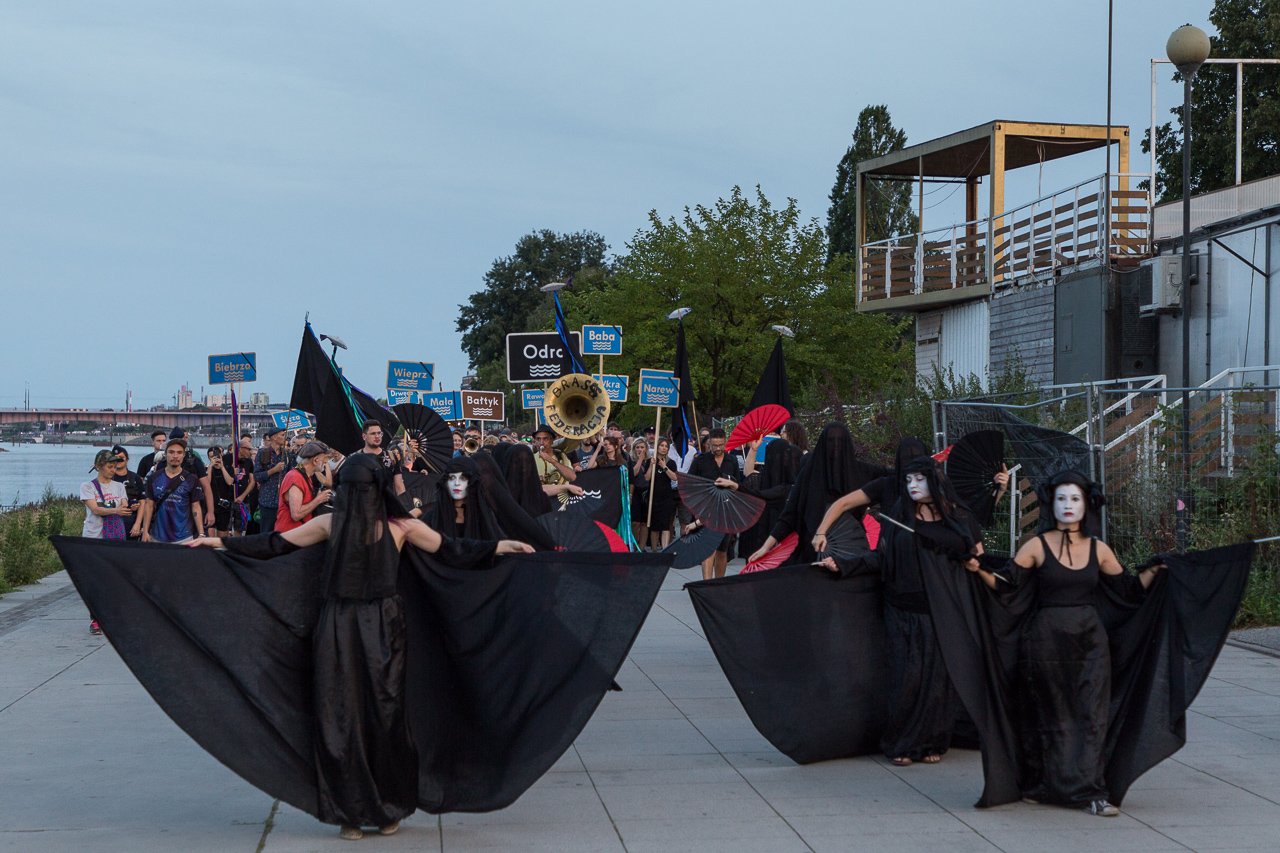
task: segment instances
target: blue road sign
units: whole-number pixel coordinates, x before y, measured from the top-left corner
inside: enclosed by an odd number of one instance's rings
[[[418,392],[391,388],[387,388],[387,397],[389,405],[397,405],[405,403],[414,403],[418,402],[420,396]]]
[[[434,364],[416,361],[389,361],[386,388],[391,389],[426,392],[433,390],[434,374]]]
[[[272,418],[275,425],[277,427],[289,430],[308,428],[312,426],[312,422],[309,416],[300,410],[289,410],[282,412],[276,412],[272,413]]]
[[[624,375],[594,374],[595,378],[600,380],[606,389],[610,401],[616,403],[625,403],[627,400],[629,384],[629,377]]]
[[[421,395],[423,404],[430,408],[447,421],[460,419],[459,410],[458,393],[453,391],[441,392],[426,392]]]
[[[582,355],[620,355],[622,351],[622,335],[620,327],[612,325],[594,325],[583,327],[582,338]]]
[[[235,353],[209,356],[209,384],[214,385],[241,382],[251,382],[256,381],[256,353]]]
[[[542,409],[544,402],[544,395],[545,393],[543,389],[522,389],[522,403],[523,409]]]
[[[639,404],[643,406],[652,406],[673,407],[678,404],[678,382],[673,371],[650,369],[641,369],[639,380]]]

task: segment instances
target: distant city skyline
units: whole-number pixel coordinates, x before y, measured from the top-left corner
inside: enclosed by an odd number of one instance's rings
[[[198,6],[129,2],[9,5],[1,17],[0,262],[8,320],[0,345],[0,407],[21,406],[28,387],[34,406],[123,406],[127,383],[138,409],[168,402],[183,382],[199,390],[208,354],[257,351],[260,381],[244,387],[287,398],[306,312],[318,332],[337,334],[351,348],[338,356],[352,382],[380,396],[388,359],[431,361],[447,390],[469,371],[454,328],[458,304],[480,287],[488,266],[533,229],[598,231],[618,253],[655,210],[665,218],[757,184],[776,205],[794,196],[804,216],[825,222],[828,195],[861,108],[884,102],[912,144],[997,118],[1098,123],[1105,122],[1106,2],[1053,7],[1001,0],[976,7],[931,0],[909,0],[873,11],[851,4],[648,4],[625,7],[497,3],[432,8],[410,3],[202,4]],[[1149,59],[1163,56],[1167,34],[1187,20],[1207,30],[1211,1],[1117,4],[1113,123],[1132,127],[1135,172],[1147,171],[1139,144],[1148,123]],[[1053,163],[1009,177],[1010,202],[1102,172],[1102,152],[1067,177]],[[927,197],[926,222],[947,225],[961,215],[946,187]],[[1162,65],[1158,121],[1165,122],[1180,93]]]

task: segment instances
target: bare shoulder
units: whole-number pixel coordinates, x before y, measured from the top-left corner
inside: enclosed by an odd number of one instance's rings
[[[1096,547],[1096,553],[1100,569],[1106,574],[1115,575],[1123,573],[1123,568],[1119,562],[1113,551],[1108,544],[1100,539],[1095,539]]]
[[[1044,551],[1043,542],[1040,536],[1034,536],[1021,546],[1015,556],[1015,562],[1025,568],[1038,567],[1044,562]]]

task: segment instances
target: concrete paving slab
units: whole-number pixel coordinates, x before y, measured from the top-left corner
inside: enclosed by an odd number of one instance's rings
[[[955,749],[937,766],[892,767],[879,755],[800,766],[778,753],[751,726],[703,639],[682,583],[699,575],[689,570],[671,574],[618,679],[625,691],[608,695],[572,749],[514,806],[489,814],[413,815],[396,836],[365,842],[387,851],[675,851],[898,851],[1057,851],[1272,850],[1280,833],[1280,659],[1228,646],[1188,718],[1188,746],[1133,785],[1120,818],[1102,819],[1059,808],[1016,804],[988,810],[971,808],[983,785],[978,753]],[[16,625],[0,641],[0,835],[0,851],[235,851],[275,853],[352,850],[331,828],[258,792],[204,753],[161,713],[103,639],[87,635],[88,614],[75,595],[67,595]]]

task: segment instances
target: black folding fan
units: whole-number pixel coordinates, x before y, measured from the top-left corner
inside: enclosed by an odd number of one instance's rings
[[[432,409],[424,405],[413,403],[402,403],[391,407],[405,429],[407,437],[418,441],[418,453],[424,458],[431,470],[437,473],[443,472],[453,454],[453,445],[452,432],[446,422]]]
[[[712,480],[686,474],[677,474],[677,480],[680,497],[692,514],[708,528],[723,533],[741,533],[756,523],[763,511],[766,502],[762,499],[746,495],[733,489],[716,486]]]
[[[993,481],[994,476],[1001,471],[1004,460],[1004,434],[996,430],[984,430],[969,433],[960,438],[951,449],[946,462],[946,473],[961,500],[974,514],[981,525],[986,526],[992,524],[997,488]]]

